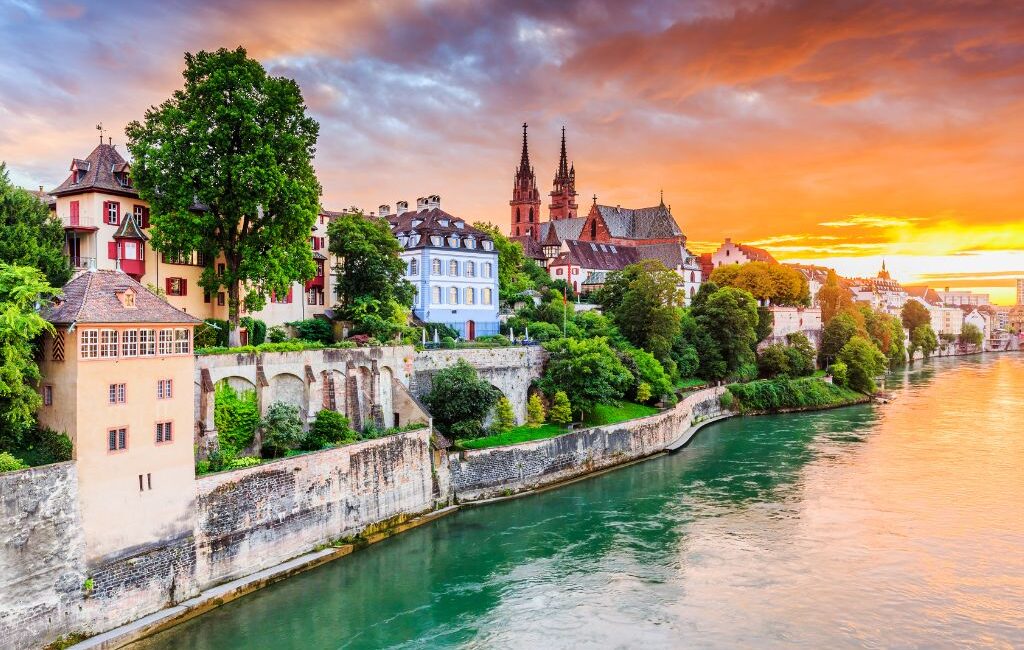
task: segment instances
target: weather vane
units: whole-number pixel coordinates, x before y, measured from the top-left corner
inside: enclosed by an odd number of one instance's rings
[[[98,123],[95,128],[99,131],[99,136],[100,144],[102,144],[103,139],[104,131],[102,123]]]

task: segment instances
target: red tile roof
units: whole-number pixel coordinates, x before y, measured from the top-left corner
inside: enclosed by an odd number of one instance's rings
[[[123,272],[111,270],[89,270],[78,272],[63,288],[63,296],[46,310],[42,315],[53,324],[90,323],[152,323],[191,324],[200,322],[200,320],[174,307]],[[125,307],[117,295],[131,289],[135,294],[135,307]]]

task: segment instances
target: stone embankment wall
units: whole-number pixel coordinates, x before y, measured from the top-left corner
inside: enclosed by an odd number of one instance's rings
[[[197,573],[203,588],[267,568],[339,538],[358,533],[366,527],[396,517],[417,514],[433,507],[433,493],[428,428],[389,437],[289,458],[259,466],[197,479]]]
[[[514,346],[501,348],[478,348],[422,351],[415,356],[410,384],[410,391],[417,396],[423,396],[431,390],[433,375],[439,370],[453,366],[461,358],[477,369],[479,375],[500,390],[511,401],[518,424],[525,422],[528,391],[533,381],[541,376],[547,353],[540,346]]]
[[[80,626],[86,574],[84,563],[84,543],[78,501],[76,466],[72,461],[48,466],[0,474],[0,647],[27,648],[46,644],[56,636],[55,631],[75,629]]]
[[[470,502],[524,491],[559,482],[663,451],[697,419],[702,419],[720,413],[719,398],[725,389],[721,386],[694,392],[674,407],[648,417],[617,424],[582,429],[548,439],[495,448],[450,453],[448,461],[453,491],[460,502]]]

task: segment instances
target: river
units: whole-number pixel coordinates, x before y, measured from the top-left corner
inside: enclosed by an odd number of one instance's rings
[[[457,513],[245,597],[153,637],[134,647],[214,649],[360,648],[779,647],[1024,647],[1024,354],[931,361],[888,379],[896,401],[813,413],[732,419],[706,427],[685,450],[551,491]]]

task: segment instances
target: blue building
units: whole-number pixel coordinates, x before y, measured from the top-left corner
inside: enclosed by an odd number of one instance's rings
[[[417,199],[416,210],[409,210],[407,201],[399,201],[394,214],[388,205],[379,206],[380,215],[389,221],[393,233],[404,249],[401,255],[406,264],[406,276],[416,289],[413,307],[414,316],[427,323],[442,323],[457,329],[463,338],[471,340],[477,336],[499,334],[498,305],[499,296],[498,254],[493,241],[488,234],[471,226],[463,220],[441,210],[439,195]]]

